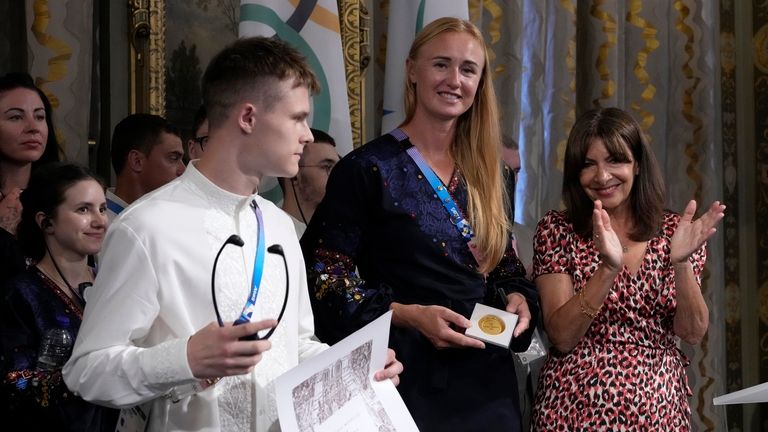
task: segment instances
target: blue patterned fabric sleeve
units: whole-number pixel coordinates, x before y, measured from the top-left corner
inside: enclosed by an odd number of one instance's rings
[[[0,337],[2,348],[2,374],[3,392],[8,399],[9,406],[19,409],[28,404],[44,407],[53,406],[65,401],[75,398],[67,388],[62,378],[60,368],[50,373],[36,370],[39,343],[44,330],[55,326],[55,314],[66,315],[70,318],[71,325],[79,326],[79,319],[71,314],[68,309],[44,284],[45,282],[28,273],[10,280],[6,288],[6,295],[0,306],[0,314],[2,322],[2,330]],[[72,335],[76,335],[76,327],[68,329]]]
[[[33,266],[8,282],[4,296],[0,300],[0,346],[2,350],[2,361],[0,365],[0,373],[2,384],[0,406],[0,415],[7,419],[14,418],[14,424],[22,425],[19,430],[98,431],[114,431],[119,411],[94,405],[71,393],[63,380],[60,368],[50,372],[36,371],[38,351],[43,332],[58,325],[56,316],[67,316],[69,320],[68,332],[76,339],[81,322],[82,308],[76,304]]]
[[[329,179],[324,200],[315,212],[309,225],[301,240],[301,244],[307,267],[310,296],[315,317],[315,332],[319,339],[332,345],[387,311],[391,302],[391,291],[379,286],[372,286],[358,276],[357,265],[358,250],[365,237],[374,204],[380,195],[377,191],[377,169],[375,165],[366,167],[352,155],[341,160],[334,168]]]

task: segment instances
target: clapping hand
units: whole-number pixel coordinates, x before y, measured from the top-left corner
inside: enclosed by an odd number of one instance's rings
[[[623,251],[621,243],[615,231],[612,229],[610,217],[606,211],[602,206],[602,202],[597,199],[594,203],[593,218],[593,239],[596,247],[604,264],[613,270],[620,270],[623,264]]]
[[[693,220],[697,208],[697,204],[695,200],[691,200],[687,205],[677,228],[671,240],[670,253],[670,257],[672,264],[682,263],[690,257],[694,251],[700,248],[702,244],[716,232],[715,227],[724,216],[726,206],[717,201],[713,202],[705,214],[702,215],[699,219]]]

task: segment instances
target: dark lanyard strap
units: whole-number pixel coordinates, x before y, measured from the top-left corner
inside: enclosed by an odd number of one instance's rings
[[[250,321],[254,311],[256,302],[259,292],[262,277],[266,250],[265,245],[263,216],[261,210],[254,199],[250,205],[257,219],[258,226],[257,237],[257,248],[254,263],[250,295],[245,305],[239,318],[235,321],[234,325],[242,324]]]

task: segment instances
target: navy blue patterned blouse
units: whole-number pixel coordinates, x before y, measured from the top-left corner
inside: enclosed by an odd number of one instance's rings
[[[26,430],[99,431],[114,431],[117,418],[117,410],[100,407],[89,403],[74,395],[68,390],[62,378],[60,369],[50,373],[36,371],[38,351],[42,336],[46,330],[58,326],[56,316],[66,316],[69,320],[68,330],[76,339],[82,319],[83,306],[66,295],[60,287],[33,266],[25,272],[9,280],[5,287],[4,297],[0,303],[0,350],[2,354],[0,373],[2,378],[1,399],[3,419],[13,414],[15,424]]]
[[[317,336],[325,342],[335,343],[389,310],[390,303],[441,305],[469,317],[476,302],[494,303],[488,287],[500,287],[507,293],[518,291],[527,298],[535,320],[538,309],[536,295],[532,285],[518,283],[526,273],[512,246],[511,235],[507,251],[499,265],[486,278],[478,272],[474,257],[431,186],[406,151],[412,144],[406,139],[400,142],[393,135],[385,135],[348,154],[335,167],[330,176],[325,198],[316,211],[301,241],[307,267]],[[508,414],[512,425],[517,421],[517,395],[512,357],[508,351],[465,349],[436,350],[428,340],[416,330],[392,327],[390,343],[405,366],[399,389],[421,430],[438,430],[444,426],[452,430],[461,430],[461,421],[470,421],[474,428],[485,424],[484,415],[496,416],[492,424],[476,430],[494,430]],[[457,169],[447,187],[458,206],[466,213],[467,191],[461,172]],[[532,328],[513,342],[513,349],[525,350],[530,343]],[[467,402],[465,393],[477,387],[484,393],[474,402]],[[503,399],[508,405],[497,413],[495,403]],[[499,374],[485,375],[495,369],[504,370]],[[516,430],[505,426],[502,430]]]
[[[0,228],[0,264],[0,288],[10,278],[24,271],[26,266],[24,258],[22,254],[19,250],[18,243],[14,235],[4,229]]]

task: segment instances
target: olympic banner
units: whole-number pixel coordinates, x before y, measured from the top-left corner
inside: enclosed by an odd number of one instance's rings
[[[311,126],[329,133],[336,141],[338,153],[343,156],[353,148],[346,80],[340,32],[340,25],[336,0],[241,0],[239,32],[240,37],[257,36],[276,36],[290,44],[303,54],[315,73],[321,85],[321,92],[313,97],[312,106]]]

